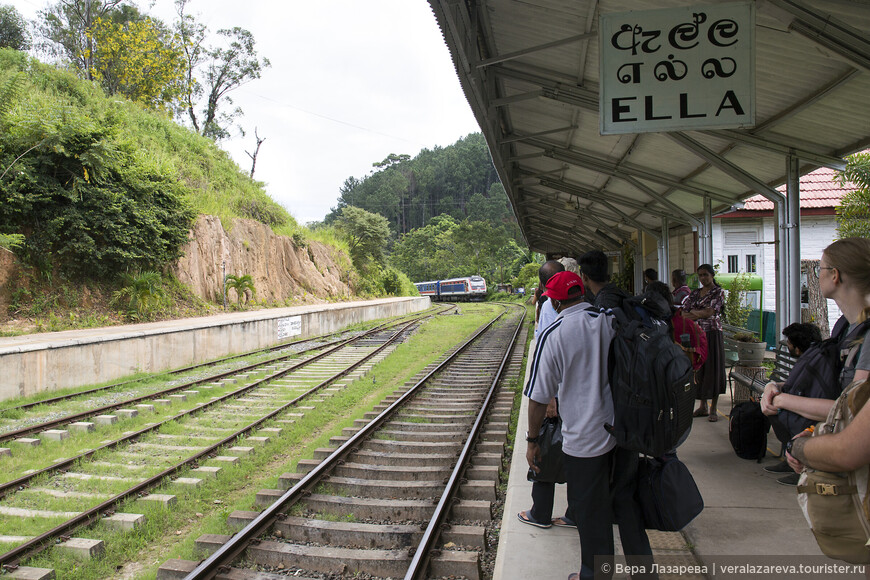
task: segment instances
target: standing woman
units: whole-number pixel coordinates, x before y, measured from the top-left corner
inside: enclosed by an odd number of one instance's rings
[[[726,379],[725,375],[724,344],[720,314],[724,306],[725,297],[723,289],[715,282],[713,266],[704,263],[696,269],[701,288],[692,292],[684,303],[684,317],[695,321],[705,333],[707,340],[707,359],[697,372],[698,393],[696,397],[700,402],[694,413],[695,417],[708,416],[708,420],[712,422],[718,421],[717,410],[718,397],[725,392]],[[709,411],[706,403],[710,400]]]

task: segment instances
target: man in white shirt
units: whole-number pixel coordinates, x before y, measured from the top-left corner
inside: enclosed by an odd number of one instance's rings
[[[545,295],[551,300],[559,315],[554,322],[540,333],[528,383],[525,392],[529,399],[527,459],[533,470],[538,456],[537,435],[545,415],[548,402],[556,395],[559,400],[559,410],[562,417],[563,452],[565,456],[569,510],[580,535],[582,564],[580,573],[571,575],[569,579],[591,580],[595,573],[594,556],[609,556],[612,561],[614,549],[609,483],[615,440],[603,427],[604,423],[613,423],[613,400],[607,374],[607,364],[610,344],[614,335],[611,317],[584,301],[584,288],[579,276],[568,271],[556,273],[547,283]]]

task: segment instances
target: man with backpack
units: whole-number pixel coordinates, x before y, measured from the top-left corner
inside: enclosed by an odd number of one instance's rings
[[[562,429],[569,510],[580,536],[582,565],[579,573],[569,576],[569,580],[591,579],[596,575],[594,556],[607,556],[612,560],[614,552],[611,505],[611,474],[614,470],[616,441],[602,426],[613,423],[613,401],[608,378],[608,359],[614,332],[611,316],[585,301],[583,283],[578,275],[567,271],[556,274],[548,281],[545,294],[551,299],[560,316],[540,335],[525,393],[529,397],[527,461],[535,472],[539,453],[536,436],[545,417],[547,405],[553,396],[558,396],[563,425]],[[624,551],[631,556],[646,556],[651,563],[651,552],[642,521],[619,521]],[[634,544],[634,530],[639,530],[646,542],[646,552]],[[639,516],[639,510],[629,510],[626,517]]]
[[[621,307],[624,300],[629,297],[628,293],[611,282],[609,273],[607,256],[600,250],[592,250],[581,255],[578,261],[582,281],[586,291],[586,300],[598,308],[604,309]]]

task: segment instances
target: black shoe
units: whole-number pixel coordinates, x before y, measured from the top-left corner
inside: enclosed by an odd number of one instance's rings
[[[792,473],[781,478],[777,479],[777,482],[783,485],[790,486],[797,486],[800,476],[796,473]]]
[[[763,467],[763,471],[770,473],[789,473],[793,471],[786,461],[782,461],[779,463],[774,465],[770,465]]]

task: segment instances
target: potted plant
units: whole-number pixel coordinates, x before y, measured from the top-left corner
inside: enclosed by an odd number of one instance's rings
[[[737,343],[738,364],[742,366],[761,366],[766,348],[766,343],[760,340],[757,334],[750,332],[741,332],[735,334],[733,338]]]

